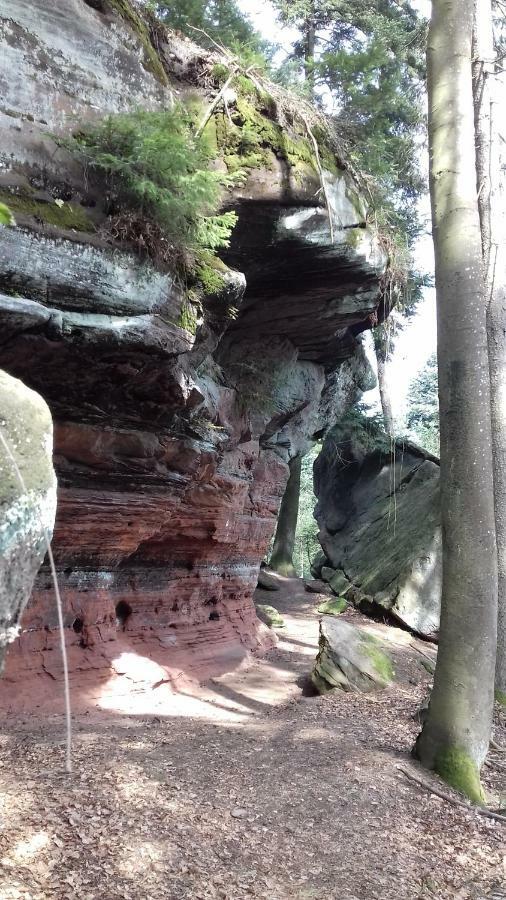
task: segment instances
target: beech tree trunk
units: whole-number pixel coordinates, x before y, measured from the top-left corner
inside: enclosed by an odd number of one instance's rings
[[[299,504],[302,456],[296,456],[289,463],[290,474],[281,503],[272,553],[269,563],[270,568],[279,573],[288,577],[294,577],[296,573],[293,562],[293,557]]]
[[[436,771],[449,783],[478,803],[484,802],[479,773],[489,745],[492,718],[497,616],[497,578],[490,422],[490,393],[486,328],[486,301],[476,183],[475,137],[471,64],[474,0],[433,0],[428,46],[428,74],[430,179],[438,319],[438,360],[441,432],[441,496],[443,547],[443,579],[440,636],[437,666],[427,719],[414,750],[423,765]]]
[[[499,129],[506,116],[506,84],[502,73],[496,73],[491,0],[476,0],[473,55],[473,83],[475,112],[477,187],[480,217],[483,256],[488,304],[487,327],[490,376],[495,519],[498,560],[498,628],[496,674],[496,698],[506,706],[506,260],[504,250],[506,231],[506,193],[502,171],[506,161]]]

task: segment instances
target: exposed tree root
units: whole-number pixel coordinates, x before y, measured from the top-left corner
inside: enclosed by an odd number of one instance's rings
[[[506,825],[506,816],[478,806],[475,806],[463,800],[460,800],[451,796],[432,784],[430,784],[418,777],[408,770],[401,766],[397,766],[397,769],[405,775],[410,780],[422,787],[429,792],[434,794],[443,800],[457,806],[464,808],[469,811],[476,812],[485,817],[502,823]]]

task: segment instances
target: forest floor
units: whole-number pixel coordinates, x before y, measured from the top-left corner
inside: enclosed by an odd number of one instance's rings
[[[284,579],[281,591],[262,595],[262,600],[279,608],[286,622],[277,648],[244,670],[217,679],[192,692],[188,715],[181,714],[181,701],[163,717],[79,716],[74,724],[74,774],[63,773],[63,727],[60,719],[20,719],[0,733],[0,900],[121,900],[196,900],[200,898],[293,900],[506,900],[506,825],[442,799],[407,779],[400,766],[441,789],[441,782],[418,768],[408,755],[419,727],[415,717],[431,682],[422,662],[423,654],[435,657],[435,648],[392,626],[373,622],[352,611],[346,617],[389,640],[398,679],[389,689],[372,695],[334,693],[313,697],[306,684],[317,648],[319,595],[307,593],[301,581]],[[493,753],[483,777],[494,807],[506,789],[506,757]],[[506,727],[498,718],[494,740],[506,747]]]

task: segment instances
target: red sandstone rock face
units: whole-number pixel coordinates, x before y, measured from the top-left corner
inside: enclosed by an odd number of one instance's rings
[[[368,373],[357,334],[367,326],[379,299],[379,276],[385,263],[362,221],[356,187],[346,171],[327,179],[335,217],[336,243],[328,243],[326,210],[314,205],[314,185],[287,186],[278,169],[254,174],[236,197],[240,219],[227,260],[247,274],[230,271],[223,298],[208,298],[195,336],[178,326],[184,296],[171,276],[90,235],[59,231],[27,217],[0,236],[0,365],[43,395],[55,420],[55,465],[60,489],[53,543],[63,600],[74,705],[132,709],[127,697],[152,698],[192,677],[201,678],[236,667],[250,653],[264,650],[274,639],[256,617],[252,600],[259,566],[272,534],[291,456],[305,448],[363,389]],[[110,12],[105,16],[80,0],[16,2],[0,0],[0,24],[8,45],[9,89],[6,105],[16,116],[0,114],[6,181],[12,186],[41,178],[62,185],[77,202],[83,191],[75,164],[52,145],[46,131],[72,128],[77,119],[140,104],[168,103],[168,93],[143,66],[144,53],[136,35]],[[18,642],[9,650],[5,678],[0,685],[0,707],[48,710],[61,703],[61,668],[52,588],[45,567],[39,575]],[[175,43],[168,53],[183,90],[185,76],[194,83],[194,47]],[[230,305],[240,310],[235,321],[225,315]]]

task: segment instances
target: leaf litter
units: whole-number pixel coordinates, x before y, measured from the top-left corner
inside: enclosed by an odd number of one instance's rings
[[[65,775],[61,721],[9,719],[0,735],[0,898],[6,900],[268,900],[506,900],[506,827],[419,789],[400,774],[396,765],[412,766],[408,755],[420,726],[415,718],[430,685],[430,675],[420,664],[415,640],[391,643],[398,680],[383,692],[371,695],[332,693],[322,697],[311,696],[303,684],[313,655],[300,652],[301,638],[316,651],[319,595],[306,595],[299,583],[291,581],[275,597],[287,624],[282,643],[264,659],[253,662],[250,673],[228,676],[226,687],[242,692],[248,677],[255,682],[265,665],[291,686],[283,703],[252,702],[244,719],[195,719],[172,715],[153,717],[82,715],[75,720],[74,773]],[[485,785],[497,809],[506,793],[506,773],[493,753],[484,772]],[[504,714],[497,710],[496,743],[506,746]],[[355,624],[369,624],[359,613],[346,613]],[[217,681],[217,697],[225,688]]]

